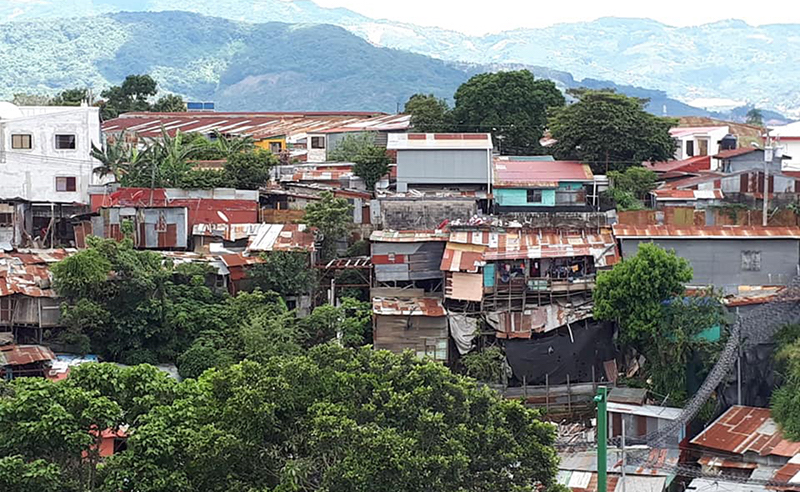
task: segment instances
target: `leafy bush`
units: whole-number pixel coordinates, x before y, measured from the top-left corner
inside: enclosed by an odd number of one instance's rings
[[[505,356],[503,352],[499,347],[493,346],[477,352],[472,352],[467,354],[462,357],[461,361],[465,368],[467,375],[481,381],[489,383],[500,383],[502,378]]]

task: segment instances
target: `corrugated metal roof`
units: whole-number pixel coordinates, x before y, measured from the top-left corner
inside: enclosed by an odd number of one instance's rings
[[[557,258],[583,256],[593,256],[597,267],[611,266],[620,261],[616,243],[610,232],[602,232],[578,235],[521,230],[502,232],[478,231],[453,231],[446,249],[441,269],[445,271],[462,271],[475,272],[480,264],[490,261],[518,259]],[[473,247],[464,250],[464,245]]]
[[[636,475],[668,476],[671,472],[663,468],[678,465],[680,454],[680,449],[650,449],[646,459],[641,463],[634,464],[628,463],[625,469],[627,474]],[[597,472],[597,450],[590,450],[559,453],[560,462],[559,469],[564,470],[591,472]],[[607,455],[607,472],[612,473],[622,473],[622,463],[620,454],[611,447]]]
[[[756,151],[761,151],[761,149],[750,147],[743,147],[734,149],[724,150],[712,157],[719,159],[728,159],[736,157],[743,155],[749,154]]]
[[[42,361],[55,360],[56,356],[49,348],[37,345],[11,345],[0,347],[0,366],[16,366],[29,364]]]
[[[559,182],[591,182],[595,179],[589,166],[577,161],[516,161],[501,157],[494,160],[494,188],[501,188],[557,187]]]
[[[229,254],[220,255],[219,257],[227,268],[235,268],[262,263],[265,261],[259,256],[250,256],[240,253],[235,253]]]
[[[636,405],[613,402],[609,401],[607,407],[609,412],[655,418],[665,420],[678,420],[683,409],[677,408],[649,405]]]
[[[423,134],[411,134],[403,133],[401,134],[389,134],[387,148],[390,150],[432,150],[438,149],[442,150],[453,149],[478,150],[491,150],[493,146],[491,135],[487,133]]]
[[[394,316],[417,316],[440,317],[447,314],[440,298],[424,298],[406,299],[375,297],[373,300],[373,313],[377,315]]]
[[[674,171],[687,172],[710,171],[711,167],[711,156],[695,156],[688,159],[658,162],[645,166],[649,169],[657,173],[676,172]]]
[[[204,113],[200,112],[174,113],[148,113],[135,112],[124,114],[117,118],[104,122],[102,128],[105,133],[118,133],[125,131],[144,137],[160,137],[162,125],[171,136],[178,131],[182,133],[211,133],[216,130],[223,134],[246,135],[253,136],[256,140],[270,137],[285,136],[290,143],[306,138],[308,134],[320,134],[335,129],[346,131],[404,131],[410,127],[410,115],[387,115],[382,113],[364,112],[308,112]]]
[[[691,135],[706,135],[711,132],[719,131],[724,128],[725,133],[727,134],[728,128],[724,126],[702,126],[700,127],[674,127],[669,130],[670,134],[673,138],[678,138]]]
[[[800,491],[800,454],[797,454],[785,465],[777,470],[772,478],[773,481],[783,484],[793,484],[791,485],[770,486],[771,489],[786,491]]]
[[[43,297],[54,298],[59,297],[51,287],[52,277],[48,265],[61,260],[74,253],[76,250],[28,250],[22,252],[0,253],[0,297],[18,294],[33,297]]]
[[[756,453],[762,456],[773,455],[788,457],[792,457],[800,452],[800,443],[785,440],[777,424],[772,420],[770,410],[766,408],[735,406],[729,409],[712,424],[707,427],[697,436],[691,440],[691,444],[730,453],[743,454],[750,452]]]
[[[407,243],[448,241],[450,236],[450,232],[441,230],[431,231],[403,231],[382,230],[378,231],[373,231],[370,237],[370,241],[375,242]]]
[[[680,189],[658,189],[651,191],[659,201],[684,200],[719,200],[724,198],[723,192],[720,190],[702,190]]]
[[[643,405],[647,396],[647,389],[642,388],[615,387],[608,394],[608,401],[610,402],[630,404]]]
[[[260,229],[263,224],[259,223],[251,224],[224,224],[194,224],[192,232],[193,236],[218,237],[228,241],[237,241],[241,239],[252,237],[258,234]]]
[[[685,239],[791,239],[800,239],[800,227],[773,227],[751,226],[691,226],[655,225],[640,227],[628,225],[615,224],[613,227],[614,237],[628,239],[644,239],[662,237],[669,237]]]
[[[288,251],[297,251],[310,252],[315,250],[315,236],[305,224],[259,224],[258,230],[251,238],[247,248],[251,252]]]

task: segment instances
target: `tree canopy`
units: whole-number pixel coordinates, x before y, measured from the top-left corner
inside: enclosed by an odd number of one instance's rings
[[[606,173],[610,170],[623,170],[632,166],[638,166],[644,161],[665,161],[674,158],[676,143],[669,133],[669,129],[676,124],[676,120],[654,116],[644,110],[645,100],[634,98],[606,90],[601,91],[581,89],[569,93],[578,98],[577,102],[554,111],[549,121],[549,130],[556,143],[553,150],[556,158],[579,160],[590,164],[595,172]]]
[[[284,296],[293,296],[310,293],[316,282],[314,272],[310,267],[308,254],[303,252],[276,251],[262,255],[263,262],[253,266],[249,273],[255,287],[259,288],[264,291],[272,291]]]
[[[405,104],[403,113],[411,115],[411,122],[413,131],[423,133],[438,133],[449,132],[453,130],[453,116],[449,107],[446,101],[437,97],[432,94],[413,94]]]
[[[353,224],[352,207],[345,198],[336,198],[333,193],[326,191],[321,194],[322,199],[307,206],[304,220],[309,225],[318,229],[323,235],[321,254],[323,260],[329,260],[334,258],[337,252],[337,245],[338,241],[345,239]]]
[[[458,376],[436,363],[420,361],[410,354],[399,356],[369,349],[351,350],[323,344],[303,355],[273,358],[261,363],[247,361],[223,371],[206,372],[197,382],[186,381],[173,404],[155,408],[129,440],[129,450],[109,459],[103,471],[101,491],[217,491],[242,490],[415,491],[423,489],[433,491],[531,491],[554,484],[557,459],[553,448],[554,428],[538,420],[537,413]]]
[[[693,277],[692,268],[686,260],[675,255],[674,251],[667,251],[654,244],[642,243],[639,247],[637,254],[620,262],[610,270],[598,273],[596,289],[593,294],[594,304],[594,317],[599,320],[616,321],[620,327],[620,339],[625,344],[630,344],[641,353],[645,345],[650,342],[661,318],[663,302],[684,293],[685,286]]]
[[[763,115],[762,111],[760,109],[753,107],[746,113],[746,124],[750,125],[762,127],[764,126]]]
[[[546,127],[548,110],[563,106],[566,100],[552,81],[543,79],[536,80],[531,72],[527,70],[519,71],[505,71],[476,75],[459,87],[454,96],[455,102],[453,114],[454,123],[459,131],[472,132],[489,132],[493,134],[497,146],[502,154],[521,155],[543,153],[539,142]]]
[[[795,441],[800,441],[800,325],[787,325],[780,330],[776,337],[777,347],[775,358],[779,372],[782,376],[782,384],[773,394],[771,402],[772,417],[780,424],[786,438]]]

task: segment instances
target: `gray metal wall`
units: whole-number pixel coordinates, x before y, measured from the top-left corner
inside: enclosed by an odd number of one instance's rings
[[[435,150],[398,150],[397,157],[398,182],[412,184],[486,184],[488,180],[490,153],[486,150]]]
[[[739,285],[787,285],[796,274],[800,258],[800,240],[785,239],[658,239],[652,242],[666,249],[673,249],[677,255],[688,260],[694,271],[693,285],[713,285],[734,293]],[[742,270],[742,251],[761,251],[760,271]],[[640,244],[652,241],[639,239],[622,239],[622,253],[625,258],[635,255]]]

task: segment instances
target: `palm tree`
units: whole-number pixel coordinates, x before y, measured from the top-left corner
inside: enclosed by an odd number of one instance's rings
[[[111,175],[119,182],[119,171],[125,162],[129,160],[130,154],[130,150],[125,141],[125,135],[124,132],[112,142],[107,142],[103,148],[98,148],[92,141],[90,155],[100,162],[100,166],[98,166],[92,171],[101,178]]]
[[[179,187],[185,175],[192,169],[192,165],[189,161],[197,151],[199,147],[195,144],[185,142],[185,135],[178,131],[171,137],[162,125],[161,132],[161,137],[148,139],[148,143],[143,156],[144,163],[150,167],[151,174],[149,187],[171,186]]]

